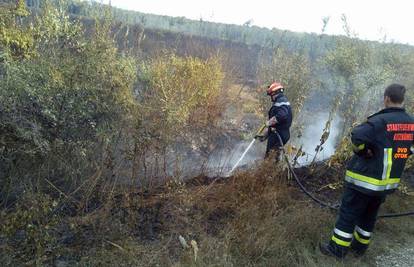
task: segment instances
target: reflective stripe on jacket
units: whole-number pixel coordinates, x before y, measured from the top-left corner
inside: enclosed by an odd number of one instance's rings
[[[405,164],[410,154],[410,149],[413,144],[414,126],[414,121],[412,117],[406,113],[404,109],[400,108],[386,108],[368,118],[366,122],[354,128],[352,132],[352,141],[355,153],[348,164],[345,179],[347,185],[367,194],[376,195],[384,194],[392,192],[398,187]]]

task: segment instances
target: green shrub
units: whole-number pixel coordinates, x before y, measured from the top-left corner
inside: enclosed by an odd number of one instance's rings
[[[67,14],[53,5],[47,4],[35,18],[31,18],[29,35],[30,43],[16,55],[15,42],[20,43],[21,35],[11,33],[15,32],[26,33],[28,22],[17,25],[22,12],[12,7],[1,7],[1,13],[10,14],[8,20],[2,18],[2,35],[1,50],[5,52],[4,60],[1,64],[3,78],[0,82],[0,100],[1,104],[0,123],[0,186],[3,196],[17,194],[25,184],[35,185],[39,190],[44,178],[64,184],[66,189],[73,187],[83,179],[95,171],[106,146],[124,124],[129,120],[136,110],[132,89],[135,79],[136,66],[134,61],[130,58],[119,55],[110,34],[110,20],[104,19],[97,21],[92,34],[86,35],[86,31],[80,23],[69,18]]]
[[[8,244],[12,244],[8,248],[19,261],[40,264],[47,259],[47,254],[58,248],[56,232],[55,228],[59,221],[57,216],[53,212],[58,203],[48,196],[42,194],[24,193],[14,210],[2,219],[2,223],[0,229],[0,235],[4,235],[8,241]]]

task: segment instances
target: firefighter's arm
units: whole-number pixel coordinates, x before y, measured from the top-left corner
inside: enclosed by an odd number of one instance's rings
[[[351,135],[351,139],[354,153],[360,156],[366,156],[371,157],[372,155],[371,145],[372,143],[375,139],[375,129],[373,124],[368,121],[366,122],[361,124],[357,126],[352,130]]]
[[[274,107],[272,110],[271,114],[275,119],[275,123],[273,124],[279,123],[283,123],[286,121],[287,121],[289,115],[287,106],[284,105],[279,107]]]

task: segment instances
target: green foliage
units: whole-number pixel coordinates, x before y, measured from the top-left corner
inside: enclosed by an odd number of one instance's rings
[[[57,204],[53,199],[45,195],[39,194],[25,193],[21,198],[15,208],[15,211],[10,213],[3,218],[0,228],[2,234],[9,240],[9,243],[14,245],[9,249],[23,262],[30,260],[31,264],[35,263],[38,265],[47,259],[47,255],[57,244],[56,236],[54,231],[59,221],[57,216],[53,212]],[[32,260],[29,255],[33,255]]]
[[[353,34],[347,22],[346,17],[343,17],[345,33],[348,37],[342,37],[337,39],[334,49],[330,50],[321,62],[323,67],[329,72],[333,86],[342,95],[340,110],[343,114],[345,121],[344,126],[348,127],[357,121],[362,119],[379,108],[374,108],[380,103],[382,94],[385,87],[390,83],[400,79],[402,73],[406,71],[403,66],[407,66],[407,61],[406,52],[399,51],[396,45],[392,44],[386,45],[382,45],[367,42],[357,39],[355,34]],[[354,110],[360,110],[359,115]],[[329,83],[326,79],[324,83]]]
[[[95,151],[104,144],[109,142],[121,125],[127,122],[136,108],[132,91],[136,69],[134,60],[119,55],[110,34],[110,20],[97,20],[94,31],[87,39],[84,28],[76,21],[71,20],[63,10],[47,3],[39,15],[32,21],[31,32],[33,53],[24,50],[17,56],[11,45],[17,42],[21,36],[8,35],[14,40],[3,42],[3,48],[9,55],[1,66],[4,71],[4,77],[0,82],[1,122],[0,120],[1,184],[2,195],[7,196],[12,188],[16,189],[31,180],[41,181],[45,176],[51,179],[67,180],[69,184],[76,184],[83,174],[93,171],[95,163],[100,157]],[[9,24],[3,31],[26,32],[26,25]],[[17,16],[18,9],[1,7],[2,12]]]
[[[270,162],[266,162],[257,172],[241,175],[231,183],[221,183],[199,187],[178,182],[167,183],[166,190],[156,195],[116,192],[119,178],[126,183],[125,190],[132,190],[132,182],[125,179],[129,174],[140,179],[141,190],[145,191],[146,169],[166,167],[168,151],[179,155],[177,147],[184,144],[194,150],[211,135],[224,108],[222,89],[224,77],[221,61],[215,57],[204,59],[165,54],[140,63],[136,82],[137,60],[120,54],[112,37],[114,28],[112,15],[117,19],[208,36],[252,43],[267,44],[279,41],[282,32],[256,28],[248,23],[244,27],[147,15],[138,17],[133,13],[112,10],[83,1],[28,1],[37,11],[30,14],[21,0],[0,8],[0,203],[5,207],[0,214],[0,260],[16,265],[58,265],[58,259],[70,254],[79,264],[157,265],[191,264],[208,265],[259,265],[279,264],[315,265],[332,264],[316,257],[314,249],[321,229],[328,231],[327,220],[329,215],[291,197],[296,195],[281,179],[285,175],[274,170],[269,177]],[[344,97],[338,97],[332,108],[326,130],[338,105],[343,113],[364,105],[361,101],[366,94],[376,95],[385,82],[398,78],[412,85],[412,53],[401,53],[400,46],[374,46],[351,38],[343,38],[324,60],[325,72],[335,77],[331,81]],[[322,46],[332,47],[332,39],[326,38],[316,45],[317,36],[292,34],[280,42],[269,58],[262,57],[261,80],[267,83],[277,79],[284,83],[298,121],[303,104],[311,87],[315,84],[311,67]],[[199,262],[194,263],[194,256],[171,242],[178,232],[200,242]],[[86,27],[66,12],[77,14],[94,14],[98,17]],[[340,161],[347,157],[349,142],[343,138],[339,151]],[[150,245],[138,238],[161,237]],[[300,221],[304,214],[310,219],[292,226],[291,221]],[[246,111],[253,112],[255,107],[244,106]],[[68,245],[71,239],[78,241]]]
[[[152,60],[148,63],[142,66],[140,76],[140,82],[143,87],[139,94],[141,106],[143,107],[142,120],[148,121],[152,121],[151,132],[161,139],[161,144],[169,144],[171,140],[183,134],[184,129],[190,127],[197,129],[204,127],[212,127],[220,109],[217,105],[220,95],[222,81],[224,77],[220,63],[216,58],[206,60],[190,57],[182,58],[172,55],[167,55]]]
[[[14,6],[12,5],[0,8],[0,63],[10,57],[17,59],[22,58],[28,58],[34,55],[34,33],[33,28],[25,23],[27,17],[29,13],[25,5],[25,0],[19,0]]]
[[[326,57],[321,61],[322,65],[329,74],[330,79],[325,79],[323,83],[330,84],[335,89],[337,97],[334,104],[338,106],[339,116],[343,119],[342,130],[342,136],[339,136],[339,140],[336,153],[332,161],[342,162],[352,155],[348,136],[353,126],[362,121],[370,114],[377,111],[382,108],[382,95],[385,87],[391,83],[403,80],[403,76],[409,76],[411,59],[412,57],[408,51],[399,51],[396,45],[391,44],[387,45],[379,45],[359,40],[351,31],[345,17],[343,17],[345,33],[348,35],[336,41],[336,47],[328,52]]]
[[[370,51],[366,45],[361,41],[356,39],[350,40],[344,37],[343,40],[338,41],[337,45],[333,51],[327,54],[325,60],[327,65],[338,75],[342,76],[346,80],[348,80],[359,73],[361,69],[365,68],[368,62],[370,55]]]

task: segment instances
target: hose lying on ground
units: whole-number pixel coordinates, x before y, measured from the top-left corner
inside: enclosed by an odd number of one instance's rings
[[[287,164],[289,170],[292,174],[301,191],[314,201],[320,205],[320,206],[329,208],[333,210],[338,211],[339,209],[339,205],[333,205],[329,203],[323,201],[319,199],[310,193],[304,186],[301,182],[290,163],[288,157],[287,158],[283,145],[282,148],[283,157]],[[398,213],[386,214],[378,215],[378,218],[394,218],[399,217],[410,216],[414,215],[414,211],[410,211],[408,212]],[[283,144],[282,140],[280,136],[277,132],[275,132],[279,140],[280,144]]]

